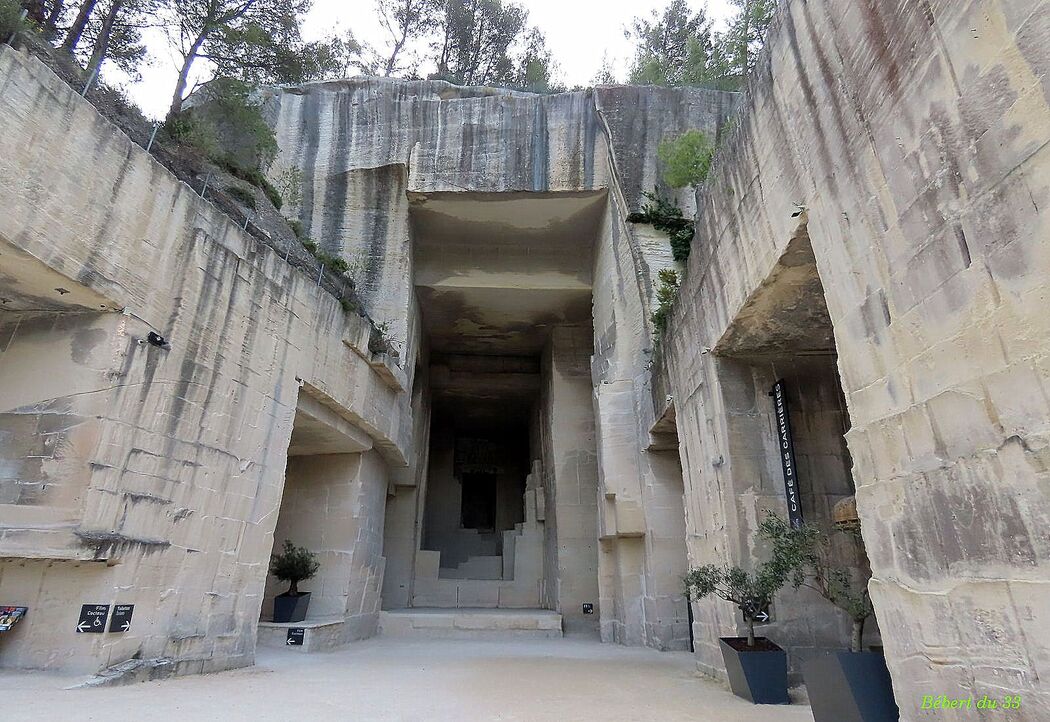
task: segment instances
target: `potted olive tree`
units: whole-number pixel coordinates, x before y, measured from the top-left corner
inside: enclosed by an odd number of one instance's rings
[[[274,622],[299,622],[306,618],[311,593],[298,591],[298,583],[311,578],[315,575],[320,566],[314,554],[304,547],[297,547],[289,540],[285,540],[283,550],[272,557],[270,565],[270,573],[278,579],[290,583],[288,591],[275,597],[274,602]]]
[[[882,653],[863,650],[863,637],[866,621],[875,614],[868,591],[871,570],[860,532],[859,521],[843,525],[839,524],[830,532],[814,529],[802,537],[807,546],[803,554],[804,585],[813,589],[848,615],[852,627],[849,651],[840,651],[816,657],[802,664],[802,671],[809,695],[815,722],[879,722],[899,719],[899,711],[894,698],[889,673]]]
[[[755,637],[755,622],[768,619],[768,610],[775,594],[789,581],[797,588],[804,580],[801,574],[802,555],[811,545],[800,537],[810,532],[791,528],[781,519],[770,512],[759,528],[759,537],[771,542],[769,559],[748,571],[738,567],[708,565],[692,569],[685,578],[687,596],[693,601],[712,595],[737,605],[747,626],[747,637],[724,637],[720,639],[720,647],[733,693],[756,704],[788,704],[787,660],[785,651],[765,637]]]

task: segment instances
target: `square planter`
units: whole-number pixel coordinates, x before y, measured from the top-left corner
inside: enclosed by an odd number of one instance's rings
[[[311,592],[304,592],[294,596],[285,593],[274,597],[274,610],[273,621],[277,623],[298,622],[305,620],[309,604]]]
[[[875,652],[858,652],[839,651],[811,659],[801,666],[808,693],[815,722],[896,722],[899,718],[899,711],[893,694],[890,677],[883,655]]]
[[[731,689],[734,694],[755,704],[789,704],[787,685],[787,661],[785,651],[765,638],[756,638],[756,647],[748,650],[746,637],[720,638],[720,646],[728,675]]]

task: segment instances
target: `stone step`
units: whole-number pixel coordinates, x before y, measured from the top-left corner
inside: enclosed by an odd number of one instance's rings
[[[260,621],[258,625],[257,638],[257,645],[261,647],[283,648],[302,653],[329,651],[339,647],[346,643],[346,620],[342,617],[323,617],[303,620],[299,622],[283,623]],[[301,630],[301,634],[291,635],[301,639],[299,644],[289,644],[289,630]]]
[[[414,608],[410,609],[384,611],[380,613],[380,634],[389,637],[409,637],[443,639],[534,638],[541,639],[560,638],[562,634],[562,615],[549,610],[535,609],[458,609]]]
[[[439,578],[450,579],[498,580],[503,578],[504,568],[504,560],[502,556],[472,556],[452,569],[443,567],[439,569]]]

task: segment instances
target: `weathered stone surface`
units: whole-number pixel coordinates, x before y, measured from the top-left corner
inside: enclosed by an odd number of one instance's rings
[[[1015,591],[1050,588],[1046,453],[1050,420],[1047,404],[1047,325],[1050,170],[1046,47],[1032,41],[1046,35],[1046,2],[837,3],[785,2],[769,37],[768,51],[748,89],[750,97],[698,198],[697,239],[670,327],[666,386],[674,389],[682,447],[692,562],[746,561],[755,516],[740,506],[742,494],[768,474],[779,481],[779,469],[753,466],[769,456],[746,444],[772,432],[741,429],[730,407],[743,397],[733,365],[718,357],[719,344],[730,344],[800,228],[808,232],[831,325],[851,427],[847,435],[858,509],[875,576],[871,588],[902,717],[916,719],[923,694],[1023,696],[1024,706],[1012,718],[1040,720],[1049,704],[1044,676],[1050,607]],[[708,669],[719,665],[712,643],[735,626],[722,605],[698,604],[698,654]],[[757,507],[780,507],[774,489]],[[753,416],[762,425],[768,410]]]
[[[1049,143],[1047,3],[986,0],[882,3],[788,0],[782,4],[741,114],[724,130],[737,95],[701,90],[613,87],[549,96],[420,82],[361,79],[266,91],[281,151],[270,174],[302,171],[303,199],[287,208],[326,252],[342,256],[355,271],[368,313],[389,328],[398,356],[372,354],[368,321],[343,312],[334,297],[169,175],[34,60],[0,49],[0,297],[0,603],[27,603],[33,612],[2,641],[0,664],[98,670],[133,658],[171,658],[176,675],[251,664],[262,603],[279,588],[265,574],[275,532],[322,552],[315,611],[339,619],[325,645],[374,634],[381,608],[542,606],[578,625],[593,603],[603,640],[687,649],[690,627],[679,579],[691,563],[750,563],[763,554],[753,534],[766,509],[784,511],[783,475],[768,390],[777,379],[787,381],[805,519],[827,521],[836,502],[854,493],[874,576],[870,589],[903,717],[913,719],[923,694],[1023,696],[1016,719],[1039,719],[1047,698],[1050,561],[1050,358]],[[529,449],[522,517],[491,532],[492,551],[457,547],[460,481],[446,467],[455,399],[484,395],[524,416]],[[658,142],[691,127],[722,134],[723,143],[704,188],[677,193],[683,208],[697,211],[697,234],[669,326],[656,352],[651,319],[657,271],[676,267],[663,234],[625,221],[659,177]],[[848,621],[808,591],[780,593],[766,632],[789,649],[792,664],[847,641]],[[717,638],[742,631],[731,604],[705,599],[692,607],[697,664],[709,674],[722,674]],[[79,603],[135,602],[136,622],[125,635],[74,635],[69,623]]]
[[[4,603],[28,605],[32,611],[3,642],[2,664],[26,667],[59,667],[92,672],[135,657],[172,659],[175,673],[208,671],[251,664],[297,395],[303,382],[371,438],[385,465],[404,465],[410,447],[408,406],[347,343],[367,349],[367,320],[344,313],[334,298],[241,230],[126,139],[41,65],[5,47],[0,52],[2,147],[0,253],[32,258],[40,272],[21,276],[33,296],[51,299],[44,311],[3,311],[3,400],[4,458],[0,588]],[[122,634],[74,634],[81,603],[135,603],[132,630]],[[66,300],[47,274],[60,274],[76,291]],[[170,340],[170,351],[146,342],[151,330]]]

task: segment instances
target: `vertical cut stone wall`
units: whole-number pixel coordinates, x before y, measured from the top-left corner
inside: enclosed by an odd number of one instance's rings
[[[1050,6],[1045,2],[985,1],[869,3],[790,0],[779,11],[746,105],[699,196],[698,236],[668,334],[669,364],[682,447],[692,563],[749,560],[740,540],[751,535],[754,521],[740,513],[731,477],[734,461],[722,387],[727,381],[714,354],[696,351],[715,347],[751,294],[769,275],[803,220],[808,228],[834,331],[839,371],[852,426],[847,436],[865,541],[875,571],[871,587],[902,718],[917,719],[923,694],[1022,696],[1025,706],[1011,718],[1040,720],[1049,706],[1050,553],[1047,451],[1050,447],[1050,328],[1045,306],[1050,295],[1050,105]],[[711,669],[720,666],[711,643],[717,636],[737,629],[730,605],[698,605],[699,660]]]
[[[404,464],[411,441],[403,432],[408,403],[369,364],[367,319],[344,313],[336,300],[168,173],[37,61],[0,47],[0,246],[5,264],[20,262],[27,272],[3,283],[17,285],[28,278],[58,279],[39,290],[57,298],[52,319],[5,318],[0,377],[2,422],[14,435],[0,440],[0,468],[16,470],[0,482],[6,497],[0,511],[0,599],[29,607],[31,613],[2,641],[0,665],[91,672],[132,658],[169,660],[176,674],[251,665],[299,384],[309,382],[339,415],[370,435],[388,465]],[[122,634],[76,634],[81,604],[135,604],[132,628]],[[170,350],[147,343],[150,330],[169,338]],[[99,305],[64,310],[65,296]]]

